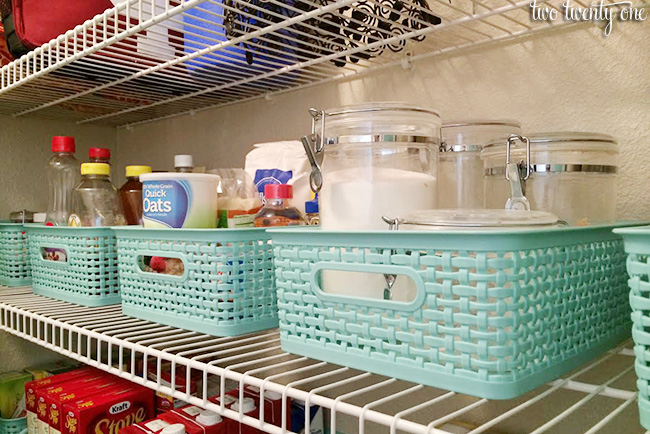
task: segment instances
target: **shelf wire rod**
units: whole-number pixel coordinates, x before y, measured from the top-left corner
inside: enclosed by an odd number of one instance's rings
[[[357,0],[338,0],[338,1],[311,11],[307,12],[302,15],[288,19],[286,21],[272,25],[260,30],[255,31],[239,37],[228,40],[216,45],[196,51],[140,71],[131,75],[107,84],[101,85],[74,95],[44,104],[38,107],[23,111],[15,114],[15,116],[21,116],[66,101],[116,85],[163,69],[222,49],[267,34],[294,24],[300,23],[317,15],[332,12],[341,7],[349,5]],[[194,4],[203,0],[188,0],[186,4]],[[110,117],[109,115],[104,115],[95,118],[101,118]]]
[[[180,341],[175,342],[174,346],[165,349],[165,351],[178,356],[184,357],[186,352],[191,350],[198,351],[205,351],[207,347],[218,346],[232,346],[242,341],[234,341],[232,337],[217,337],[206,340],[205,341],[206,336],[198,335],[205,340],[197,341],[195,340],[198,338],[190,338]],[[274,334],[269,334],[265,335],[259,335],[251,336],[247,339],[254,340],[260,340],[264,339],[264,336],[271,336]]]
[[[223,104],[214,104],[199,108],[194,108],[184,112],[177,112],[170,114],[122,124],[120,128],[127,129],[150,123],[169,119],[181,116],[195,114],[204,111],[218,108],[222,108],[241,103],[253,101],[265,97],[270,98],[290,92],[306,89],[320,85],[345,80],[356,79],[366,75],[387,69],[393,68],[402,64],[402,60],[401,59],[378,65],[376,65],[352,74],[342,74],[334,76],[322,81],[278,91],[245,99],[230,102]],[[442,48],[434,51],[413,56],[411,60],[413,63],[453,53],[455,51],[459,52],[466,49],[477,48],[525,35],[531,35],[550,31],[563,27],[569,27],[588,26],[588,23],[563,22],[559,24],[541,26],[529,31],[523,31],[510,35],[503,35],[497,38],[478,42],[472,42],[451,48]],[[84,121],[78,121],[77,123],[91,122],[91,118]]]
[[[341,368],[336,370],[336,365],[330,365],[324,362],[307,366],[307,367],[295,369],[291,371],[284,372],[282,376],[291,376],[292,374],[305,372],[322,367],[331,367],[332,371],[319,374],[315,376],[309,377],[312,381],[334,375],[335,372],[340,372]],[[287,361],[272,365],[249,370],[244,372],[239,383],[240,402],[243,399],[245,382],[246,378],[262,372],[276,369],[291,365],[293,361]],[[308,405],[305,403],[305,433],[310,433],[308,419],[309,421]],[[260,407],[259,418],[261,422],[265,420],[265,410]],[[260,387],[260,400],[262,400],[264,390]],[[259,429],[264,429],[264,423],[260,423]],[[348,368],[342,368],[343,370]]]
[[[142,336],[159,336],[162,334],[172,332],[178,330],[168,326],[160,324],[148,323],[146,327],[137,329],[126,330],[118,334],[111,336],[111,338],[124,340],[126,342],[139,344],[139,342],[134,340]]]
[[[547,390],[537,395],[515,407],[507,411],[469,432],[468,434],[478,434],[482,433],[523,410],[540,401],[560,389],[571,380],[578,377],[583,374],[600,365],[617,354],[617,351],[611,351],[606,354],[587,366],[581,369],[570,376],[564,379],[557,380],[557,383]]]
[[[399,412],[394,415],[393,420],[390,427],[390,434],[396,434],[397,428],[397,424],[403,417],[443,401],[456,395],[456,393],[450,391],[434,398],[430,400],[417,405]]]
[[[92,330],[99,332],[103,334],[108,334],[115,330],[120,330],[124,328],[146,323],[145,321],[134,318],[125,318],[121,319],[117,319],[110,325],[103,327],[99,327]]]
[[[58,318],[63,322],[67,323],[71,323],[73,322],[77,325],[87,327],[91,327],[96,324],[100,326],[106,324],[107,321],[115,320],[115,314],[109,311],[107,312],[99,312],[95,313],[85,312],[65,314]]]
[[[481,406],[490,400],[483,398],[475,402],[462,408],[437,419],[428,424],[426,433],[429,434],[433,432],[431,430],[438,426],[455,419],[460,416]]]
[[[505,18],[521,26],[530,30],[532,27],[524,22],[508,15],[504,15],[504,19]],[[477,4],[482,7],[486,8],[488,7],[484,4],[480,2],[476,2],[472,4]],[[506,0],[508,3],[513,4],[515,3],[515,0]],[[542,3],[544,2],[540,2],[540,4]]]
[[[629,372],[635,367],[633,365],[624,369],[618,374],[604,383],[595,390],[587,395],[564,411],[556,416],[552,419],[541,426],[534,430],[531,434],[540,434],[555,426],[565,418],[574,412],[599,394],[601,390],[610,384],[616,381]]]
[[[424,386],[420,385],[416,385],[409,388],[382,398],[376,400],[366,404],[362,409],[359,417],[358,434],[365,434],[365,421],[366,412],[370,409],[379,405],[381,405],[402,397],[422,389]]]
[[[433,0],[438,4],[442,5],[451,9],[467,17],[477,16],[478,14],[469,12],[459,7],[452,4],[446,3],[449,0]],[[485,19],[480,19],[479,22],[495,28],[505,33],[511,33],[511,31],[499,27],[491,23]],[[466,29],[485,37],[492,37],[479,30],[475,29],[466,26],[462,26]],[[492,11],[493,9],[485,6],[485,10]],[[509,2],[513,6],[518,6],[513,2]],[[540,2],[545,2],[550,0],[540,0]],[[517,10],[522,8],[521,6],[514,9]]]
[[[253,336],[243,337],[235,341],[227,341],[213,345],[202,346],[197,348],[190,349],[190,348],[185,349],[177,354],[178,356],[187,358],[194,354],[198,352],[203,352],[217,350],[221,349],[225,347],[231,347],[236,344],[238,348],[242,344],[252,342],[256,342],[262,340],[268,343],[269,341],[265,339],[273,338],[277,336],[277,330],[276,332]],[[182,348],[175,348],[174,351],[175,351]]]
[[[208,354],[202,354],[192,357],[192,360],[202,363],[209,363],[201,360],[207,360],[214,364],[237,359],[251,355],[256,355],[265,352],[269,352],[272,350],[277,350],[281,348],[280,345],[276,344],[280,342],[279,336],[278,338],[235,347],[232,347]],[[216,356],[222,356],[227,354],[227,357],[215,357]],[[242,350],[246,350],[248,352],[242,352]],[[254,350],[249,352],[248,350]]]
[[[305,62],[298,63],[281,68],[275,71],[263,74],[254,78],[258,80],[288,72],[331,60],[347,55],[375,48],[387,44],[438,31],[442,31],[450,27],[454,27],[466,22],[472,22],[478,20],[478,16],[465,17],[450,23],[445,23],[404,34],[394,36],[385,40],[379,41],[355,48],[351,48],[342,52],[325,56]],[[225,86],[214,86],[200,91],[160,101],[146,106],[149,109],[157,105],[167,104],[202,94],[218,91]],[[117,116],[136,111],[142,110],[145,107],[132,107],[120,111],[105,115],[90,117],[78,122],[78,124],[82,124]],[[528,4],[528,0],[518,2],[518,6],[511,5],[495,9],[491,12],[480,16],[482,17],[494,15]],[[255,79],[241,79],[229,84],[229,87],[246,84]],[[242,38],[235,38],[224,44],[231,43]],[[344,2],[352,2],[355,0],[340,0]],[[248,35],[252,35],[258,32],[254,32]],[[177,61],[184,58],[178,58]]]
[[[166,12],[121,32],[117,26],[120,11],[134,4],[139,0],[129,0],[119,3],[112,9],[91,19],[36,49],[0,69],[0,74],[6,71],[9,76],[13,70],[14,81],[0,90],[0,94],[20,85],[16,78],[16,69],[22,68],[22,64],[31,60],[37,56],[44,50],[51,52],[56,49],[56,62],[24,78],[19,81],[30,81],[73,62],[87,55],[98,51],[163,21],[188,9],[205,0],[186,0]],[[95,45],[69,55],[69,39],[81,31],[87,31],[91,26],[95,27],[101,22],[108,24],[107,18],[112,15],[115,24],[112,36]],[[62,47],[64,59],[60,58]]]
[[[613,420],[613,419],[630,405],[636,401],[637,397],[635,392],[635,396],[629,398],[614,410],[589,429],[583,434],[594,434],[598,433],[601,429]]]

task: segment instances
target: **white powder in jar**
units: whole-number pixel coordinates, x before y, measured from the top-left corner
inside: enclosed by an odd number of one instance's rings
[[[377,230],[388,229],[387,224],[382,220],[382,216],[397,217],[418,210],[436,208],[436,178],[428,174],[400,169],[374,167],[368,168],[343,169],[326,173],[319,198],[321,227],[326,230]]]

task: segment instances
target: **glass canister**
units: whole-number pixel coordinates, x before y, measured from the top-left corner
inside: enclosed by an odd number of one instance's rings
[[[485,207],[484,190],[483,163],[480,156],[481,150],[487,145],[496,141],[504,141],[512,134],[521,135],[521,127],[519,122],[512,120],[491,120],[478,119],[474,120],[452,121],[443,123],[441,131],[442,143],[440,148],[438,186],[438,207],[446,209],[462,208],[467,209],[479,209]]]
[[[396,102],[381,102],[349,106],[330,110],[309,109],[312,116],[312,135],[302,139],[312,167],[311,180],[312,189],[319,194],[321,227],[326,230],[364,230],[385,229],[383,215],[397,215],[417,209],[436,208],[438,151],[440,143],[440,116],[436,111]]]
[[[555,132],[551,133],[541,133],[522,138],[510,138],[510,155],[508,159],[506,150],[508,146],[503,142],[491,144],[481,152],[484,163],[486,204],[488,208],[502,208],[509,197],[511,189],[506,178],[506,161],[517,164],[523,191],[530,204],[531,209],[551,212],[569,224],[581,226],[612,223],[616,221],[616,176],[618,165],[618,147],[614,138],[604,134],[576,132]],[[529,149],[527,150],[525,141],[529,140]]]

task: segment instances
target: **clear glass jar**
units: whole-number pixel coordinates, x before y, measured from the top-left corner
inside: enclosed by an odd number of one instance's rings
[[[614,223],[616,219],[616,182],[618,147],[614,138],[604,134],[573,132],[557,132],[530,135],[530,178],[524,181],[525,194],[533,210],[541,210],[551,212],[571,225],[588,225]],[[482,152],[486,179],[485,184],[486,204],[488,208],[503,208],[510,194],[509,185],[505,178],[506,144],[502,143],[488,145]],[[525,174],[526,147],[518,143],[511,151],[511,162],[520,164],[520,173]]]
[[[328,230],[362,230],[385,229],[383,215],[398,215],[418,209],[435,208],[438,153],[441,121],[438,112],[397,102],[384,102],[349,106],[325,111],[311,110],[314,121],[314,134],[303,141],[314,162],[323,164],[312,170],[312,189],[320,190],[319,205],[321,228]]]
[[[449,121],[443,124],[441,129],[442,143],[440,149],[438,187],[438,207],[448,209],[462,208],[467,209],[479,209],[485,207],[484,193],[483,164],[480,155],[481,150],[487,145],[496,141],[504,141],[512,134],[521,135],[521,127],[519,122],[512,120],[480,120]]]

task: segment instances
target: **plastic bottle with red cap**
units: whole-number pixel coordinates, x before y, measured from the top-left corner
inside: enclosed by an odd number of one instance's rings
[[[89,150],[89,162],[94,163],[101,163],[110,164],[111,153],[110,149],[101,147],[90,147]]]
[[[256,217],[255,222],[255,227],[269,227],[286,226],[305,225],[306,223],[303,215],[296,207],[292,206],[291,201],[293,197],[293,190],[291,185],[279,184],[267,184],[264,191],[266,200],[266,203],[259,212]]]
[[[54,136],[52,140],[52,151],[54,154],[48,163],[47,172],[47,176],[49,184],[49,194],[46,221],[46,225],[55,226],[66,226],[71,212],[73,212],[74,206],[73,200],[74,194],[74,190],[80,179],[80,162],[74,157],[75,147],[75,141],[74,137],[61,136]]]

